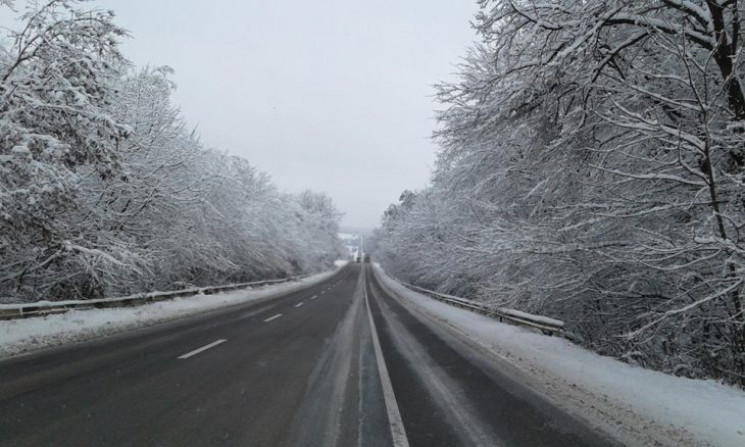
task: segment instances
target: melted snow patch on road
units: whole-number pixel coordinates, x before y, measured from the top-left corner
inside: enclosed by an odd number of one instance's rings
[[[642,436],[646,430],[655,442],[671,445],[707,445],[741,447],[745,445],[745,392],[710,380],[695,380],[673,376],[627,364],[610,357],[602,356],[573,344],[565,339],[545,336],[524,328],[501,323],[490,318],[448,305],[407,289],[384,274],[378,275],[387,287],[430,315],[454,328],[540,382],[559,405],[581,410],[584,415],[596,413],[607,425],[609,421],[619,426],[613,429],[619,437]]]
[[[278,294],[286,293],[325,280],[336,272],[336,270],[310,276],[297,281],[209,295],[197,295],[133,307],[123,308],[72,310],[67,313],[22,319],[0,321],[0,357],[5,357],[37,349],[90,339],[126,330],[145,326],[213,309],[247,302]]]

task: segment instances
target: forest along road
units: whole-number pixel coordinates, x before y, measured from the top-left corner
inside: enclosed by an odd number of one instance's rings
[[[409,310],[380,286],[368,264],[352,264],[321,283],[265,301],[255,302],[111,337],[0,361],[0,446],[204,446],[209,445],[242,446],[460,446],[552,446],[613,445],[603,434],[594,432],[502,373],[496,363]]]

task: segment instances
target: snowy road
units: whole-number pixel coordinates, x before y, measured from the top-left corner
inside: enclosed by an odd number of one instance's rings
[[[557,409],[503,373],[488,356],[411,313],[381,288],[369,270],[350,265],[324,282],[266,301],[256,302],[95,341],[0,361],[0,446],[194,445],[269,446],[277,445],[320,446],[364,446],[553,445],[560,446],[611,445],[609,440]]]

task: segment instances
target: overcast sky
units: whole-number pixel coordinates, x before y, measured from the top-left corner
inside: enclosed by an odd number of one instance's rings
[[[187,121],[197,126],[204,143],[244,157],[258,168],[269,173],[280,188],[293,193],[307,188],[328,193],[345,214],[344,225],[372,228],[378,225],[381,212],[406,189],[419,189],[427,183],[437,147],[428,139],[434,127],[433,83],[452,78],[456,64],[476,35],[469,24],[476,9],[475,0],[97,0],[93,3],[117,13],[117,23],[131,31],[133,37],[124,43],[124,53],[138,65],[168,65],[175,69],[176,99]]]

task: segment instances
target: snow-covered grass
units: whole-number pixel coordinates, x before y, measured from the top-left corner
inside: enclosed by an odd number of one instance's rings
[[[102,309],[72,310],[66,313],[23,319],[0,321],[0,357],[5,357],[41,348],[90,339],[122,331],[141,327],[218,308],[251,301],[290,292],[324,280],[334,274],[335,270],[314,275],[295,281],[211,295],[197,295],[133,307]]]
[[[501,323],[487,317],[447,305],[404,287],[378,269],[379,277],[385,286],[406,299],[407,303],[464,335],[484,348],[518,368],[521,373],[542,386],[544,392],[560,405],[586,418],[594,419],[602,426],[614,425],[612,432],[631,445],[660,442],[669,445],[708,445],[745,447],[745,392],[710,380],[698,380],[676,377],[634,366],[589,351],[560,338],[544,336],[529,329]]]

